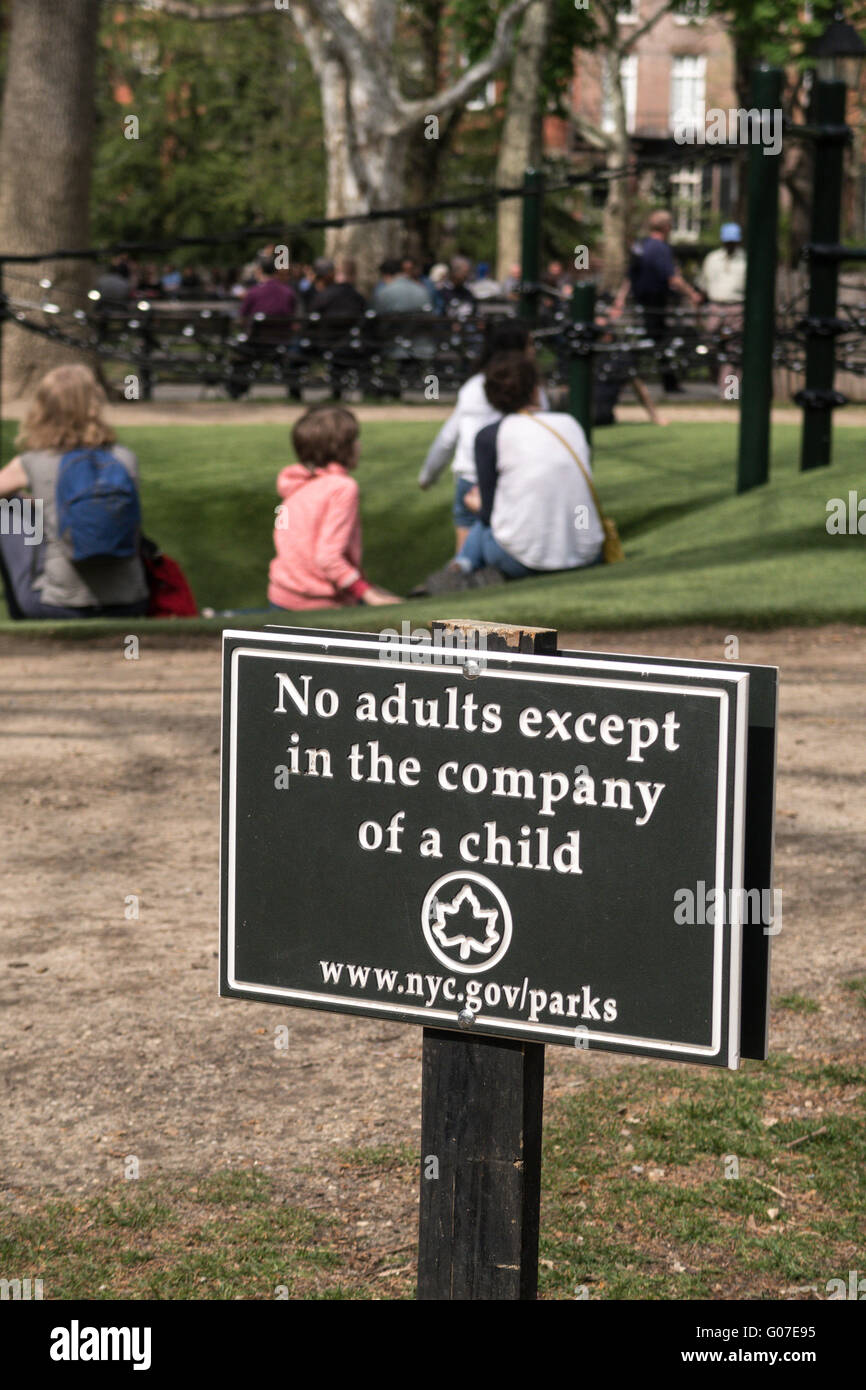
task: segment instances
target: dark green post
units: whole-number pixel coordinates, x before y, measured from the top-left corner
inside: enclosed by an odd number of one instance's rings
[[[575,333],[579,324],[581,330],[579,336],[572,346],[569,367],[569,409],[583,428],[587,441],[591,443],[593,410],[593,335],[596,297],[596,288],[593,282],[575,285],[571,302],[571,317]]]
[[[756,138],[758,131],[752,128],[748,162],[748,182],[747,269],[743,332],[743,347],[737,492],[742,493],[767,481],[769,470],[770,422],[773,387],[772,357],[775,328],[775,303],[777,260],[778,196],[781,152],[774,154]],[[753,70],[750,106],[760,112],[781,112],[782,71],[771,67]]]
[[[2,463],[2,430],[3,426],[2,413],[2,394],[3,386],[2,373],[4,326],[6,314],[6,305],[4,287],[4,270],[5,262],[0,258],[0,463]]]
[[[544,187],[544,176],[541,171],[528,169],[524,176],[524,190],[522,213],[522,234],[521,279],[524,287],[520,293],[520,316],[533,321],[537,320],[539,294],[537,288],[541,275],[542,222]]]
[[[804,410],[801,446],[801,471],[830,464],[832,447],[832,414],[834,403],[835,351],[835,338],[831,327],[837,311],[838,259],[832,254],[823,256],[813,251],[810,258],[810,277],[808,315],[810,326],[807,330],[805,391],[798,397]],[[817,127],[814,140],[814,169],[811,232],[812,247],[836,248],[839,243],[840,233],[844,148],[849,133],[845,124],[846,106],[846,87],[844,83],[817,81],[813,91],[809,123]]]

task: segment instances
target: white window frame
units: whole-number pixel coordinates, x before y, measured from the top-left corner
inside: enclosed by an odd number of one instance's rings
[[[673,15],[675,22],[680,25],[697,24],[703,24],[708,16],[709,10],[708,0],[681,0],[682,4],[691,6],[695,13],[684,13],[674,10]]]
[[[700,240],[703,210],[703,170],[700,164],[680,166],[671,176],[670,181],[672,187],[671,210],[673,221],[671,232],[671,242],[688,242]]]
[[[706,54],[674,54],[671,63],[670,100],[670,127],[672,131],[678,128],[686,127],[704,130],[706,120]],[[687,105],[683,103],[677,104],[677,93],[687,81],[693,89],[691,93],[692,99]],[[685,64],[692,65],[692,71],[687,75],[682,71]]]
[[[469,100],[466,104],[465,109],[470,112],[482,112],[490,109],[496,105],[497,95],[497,84],[496,79],[489,79],[479,94]]]
[[[630,53],[620,59],[621,82],[626,111],[626,129],[629,134],[634,134],[636,122],[638,81],[638,54]],[[614,133],[615,123],[612,111],[612,81],[610,60],[605,58],[602,69],[602,98],[600,123],[603,133]]]
[[[488,110],[495,106],[497,95],[497,78],[490,78],[478,93],[467,101],[464,109],[469,112],[477,113]],[[458,62],[461,73],[466,71],[470,65],[469,57],[461,53],[458,58]]]
[[[618,9],[616,15],[617,23],[622,24],[637,24],[639,17],[639,6],[640,0],[625,0],[622,4],[622,8]]]

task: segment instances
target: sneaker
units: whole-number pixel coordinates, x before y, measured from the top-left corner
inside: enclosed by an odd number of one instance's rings
[[[467,571],[452,561],[447,565],[427,577],[422,586],[413,591],[413,595],[422,596],[436,596],[443,594],[458,592],[475,587],[473,583],[474,576],[471,571]]]
[[[502,572],[493,566],[486,566],[473,572],[467,576],[471,588],[482,588],[504,584],[506,580]]]

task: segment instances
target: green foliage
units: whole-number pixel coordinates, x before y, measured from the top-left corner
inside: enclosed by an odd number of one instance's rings
[[[739,56],[755,61],[763,59],[772,65],[783,67],[799,59],[808,40],[821,34],[838,7],[837,0],[814,0],[811,19],[806,19],[802,0],[710,0],[710,10],[724,20]],[[846,19],[862,30],[866,18],[866,8],[861,4],[846,5]]]
[[[795,992],[779,997],[775,1001],[775,1007],[802,1014],[813,1014],[820,1011],[820,1005],[812,998],[797,992]]]
[[[574,50],[592,48],[599,40],[599,31],[591,6],[577,10],[573,0],[554,0],[552,23],[545,56],[545,64],[542,77],[542,95],[545,109],[560,115],[567,114],[570,79],[573,75]],[[501,0],[455,0],[449,9],[449,21],[455,25],[459,43],[471,61],[477,60],[491,42],[497,18],[502,8]]]
[[[322,214],[324,157],[318,91],[304,48],[285,12],[229,24],[201,24],[129,10],[107,6],[101,34],[93,195],[93,241],[204,236],[258,223],[284,223]],[[172,255],[178,263],[238,263],[248,259],[256,247],[248,243],[210,251],[195,247]],[[138,119],[138,138],[126,138],[124,120],[130,115]]]

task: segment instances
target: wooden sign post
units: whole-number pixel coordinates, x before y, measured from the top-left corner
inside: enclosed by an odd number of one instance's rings
[[[473,1037],[465,1033],[424,1028],[422,1070],[422,1150],[417,1295],[420,1300],[535,1300],[537,1293],[544,1068],[545,1044]],[[432,624],[434,646],[448,634],[459,637],[467,649],[478,648],[483,635],[486,651],[519,651],[542,655],[556,653],[556,630],[472,623],[457,620]]]
[[[555,631],[460,622],[436,623],[434,632],[363,634],[285,628],[224,634],[220,993],[226,996],[418,1024],[424,1026],[419,1284],[421,1300],[523,1300],[536,1297],[544,1051],[545,1043],[737,1068],[741,1056],[766,1057],[769,945],[776,928],[766,906],[770,891],[777,673],[770,668],[557,650]]]

